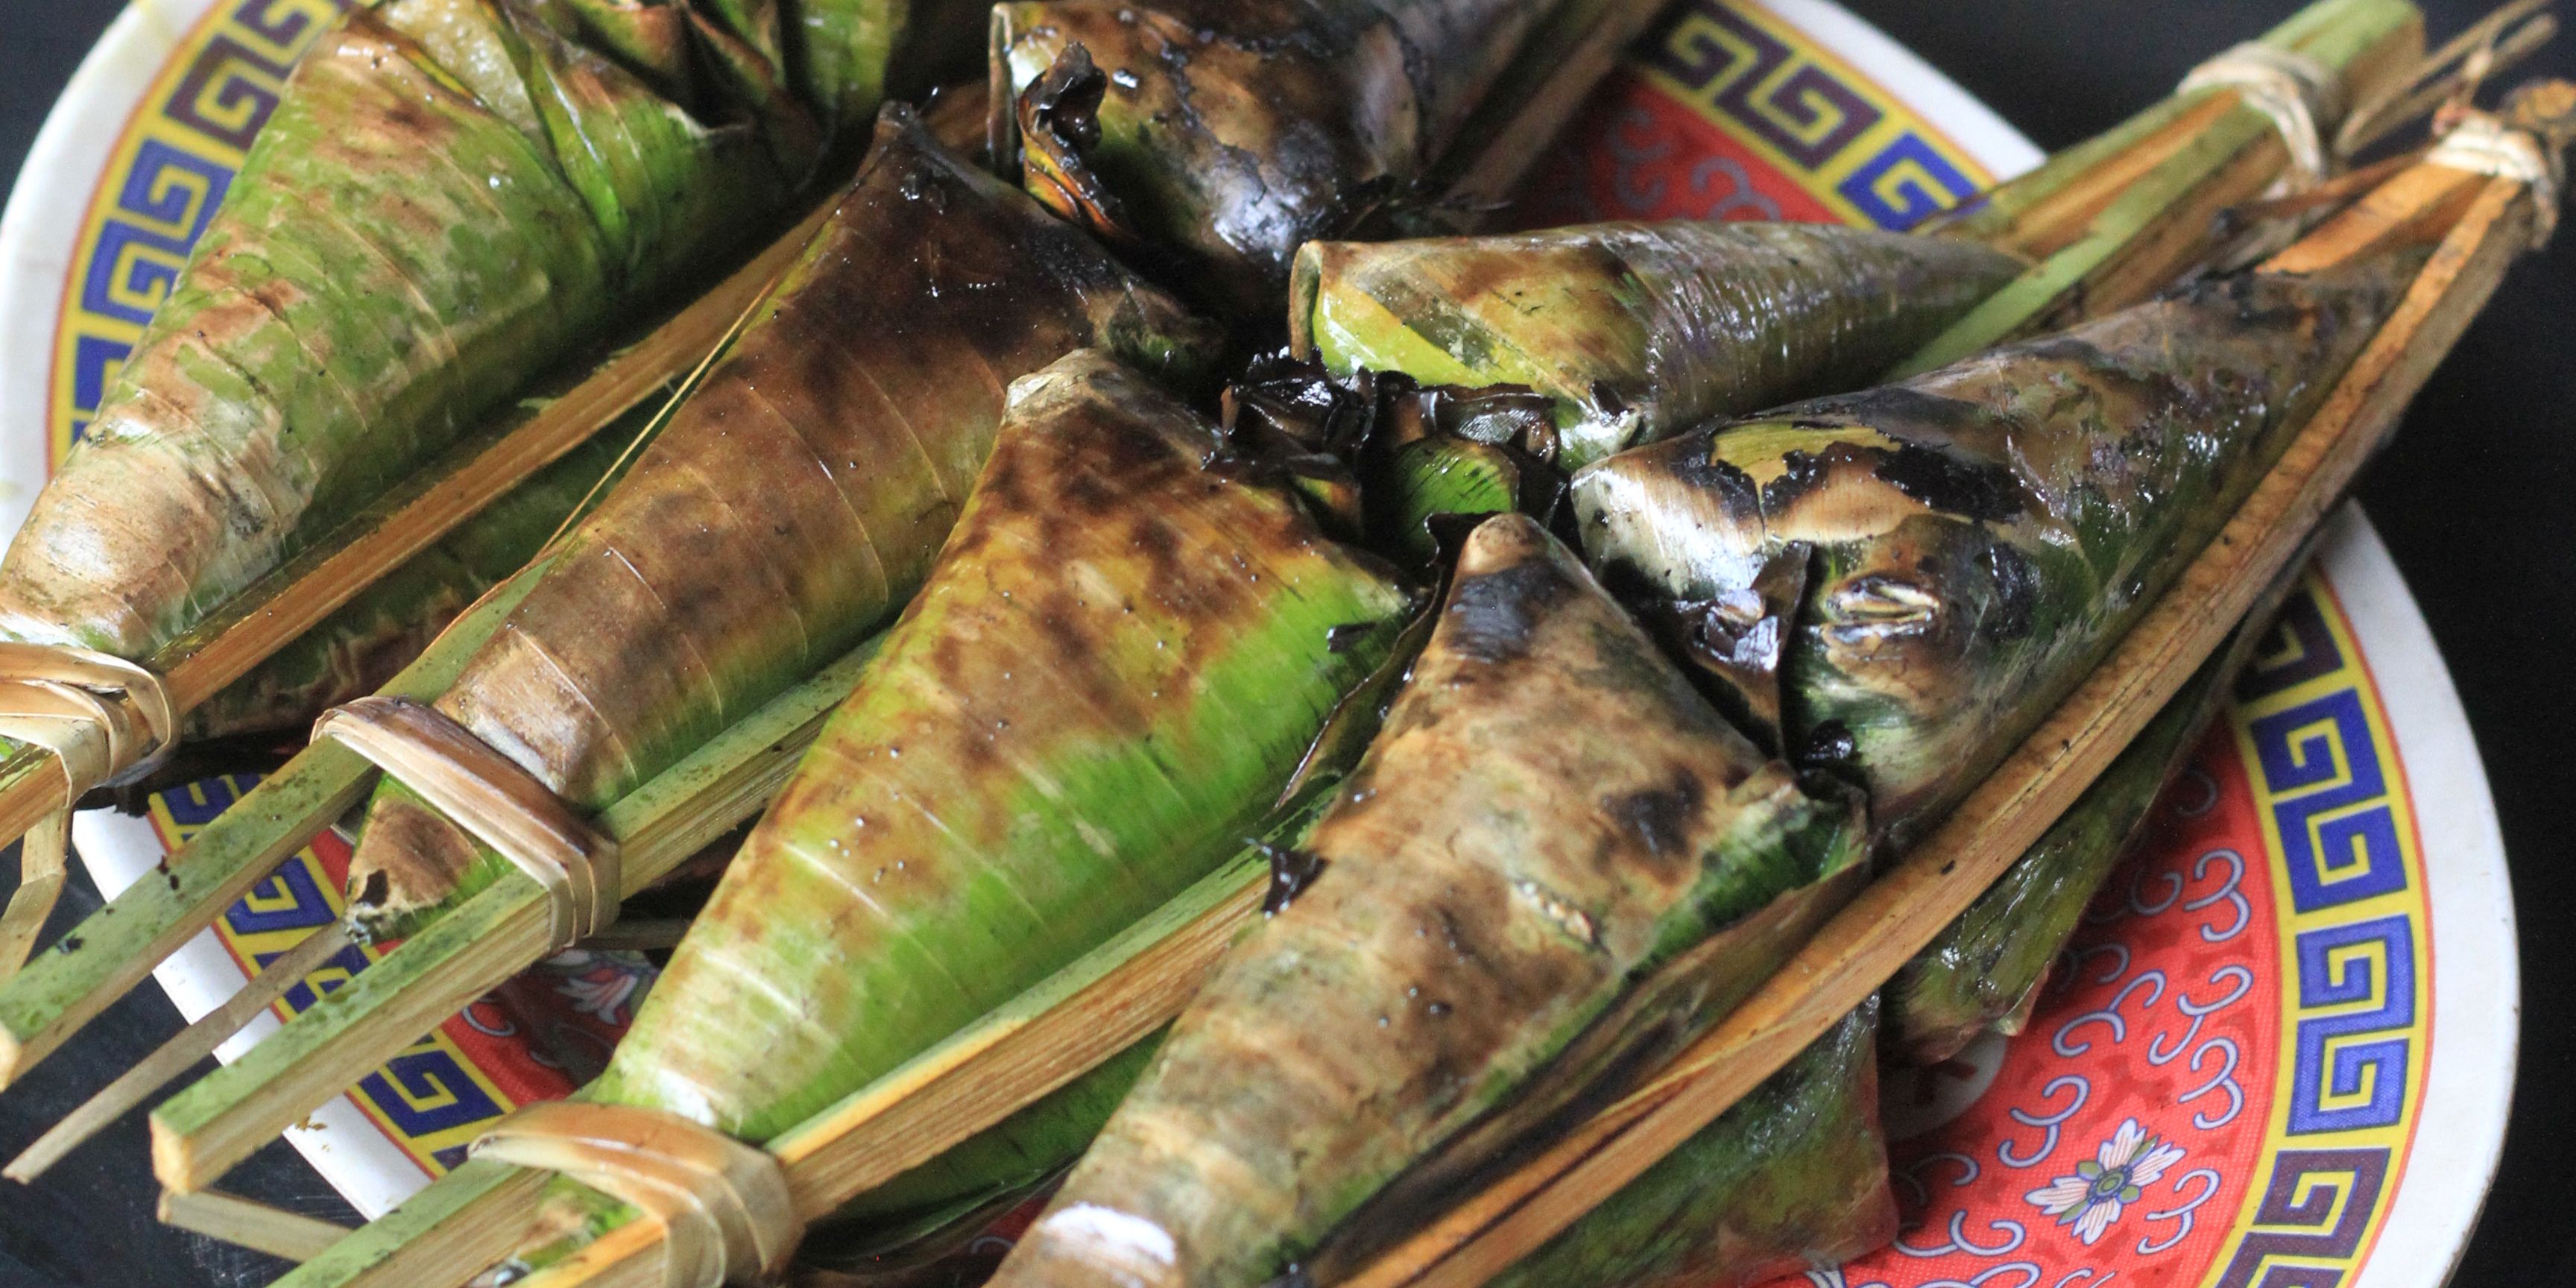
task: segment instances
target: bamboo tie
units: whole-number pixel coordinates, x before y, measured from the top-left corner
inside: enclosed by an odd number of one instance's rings
[[[0,982],[22,968],[67,876],[68,831],[72,808],[95,787],[134,781],[158,766],[172,744],[177,724],[175,708],[161,677],[138,664],[101,652],[68,646],[0,641],[0,735],[49,752],[66,776],[65,802],[27,834],[22,847],[20,882],[0,916]]]
[[[376,696],[355,701],[325,713],[314,726],[313,740],[334,739],[406,785],[463,829],[510,861],[548,893],[552,914],[549,953],[561,952],[613,923],[623,893],[617,842],[595,829],[535,776],[434,707],[403,698]]]
[[[2228,50],[2195,67],[2181,83],[2176,93],[2186,94],[2205,89],[2235,89],[2243,103],[2269,116],[2281,135],[2291,163],[2282,178],[2283,196],[2303,191],[2325,180],[2330,165],[2320,121],[2339,119],[2345,107],[2342,81],[2332,70],[2312,57],[2251,41]]]
[[[2554,232],[2559,214],[2559,193],[2563,178],[2558,155],[2541,141],[2533,131],[2511,125],[2492,113],[2477,112],[2464,115],[2424,157],[2425,162],[2477,174],[2517,180],[2531,189],[2533,201],[2533,247],[2545,245]]]
[[[630,1106],[564,1101],[525,1105],[471,1145],[474,1158],[560,1173],[643,1210],[664,1227],[664,1288],[702,1288],[766,1282],[780,1272],[802,1235],[784,1170],[775,1156],[698,1123],[663,1112]]]

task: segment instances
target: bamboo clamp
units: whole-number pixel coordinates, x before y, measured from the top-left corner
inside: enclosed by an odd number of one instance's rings
[[[125,783],[149,773],[169,753],[178,721],[173,700],[161,677],[143,666],[111,655],[73,646],[0,642],[0,734],[44,753],[63,778],[62,803],[26,834],[19,885],[0,914],[0,983],[15,975],[24,965],[67,877],[68,827],[73,806],[92,788]]]
[[[565,1101],[533,1104],[518,1110],[469,1147],[473,1158],[564,1174],[647,1212],[661,1229],[665,1288],[702,1288],[766,1282],[778,1275],[804,1232],[778,1158],[692,1120],[638,1107]]]
[[[2332,161],[2318,122],[2340,120],[2346,108],[2343,80],[2320,61],[2295,50],[2246,41],[2194,67],[2175,91],[2179,96],[2206,89],[2234,88],[2242,103],[2269,117],[2282,137],[2290,163],[2276,185],[2276,195],[2288,195],[2314,186],[2326,179]]]
[[[406,698],[381,696],[361,699],[325,713],[314,725],[314,741],[336,741],[421,795],[430,804],[525,873],[546,892],[551,908],[550,956],[606,929],[616,918],[622,890],[620,851],[616,841],[592,826],[532,773],[432,706]]]

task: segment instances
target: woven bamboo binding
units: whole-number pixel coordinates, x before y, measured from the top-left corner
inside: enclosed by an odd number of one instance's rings
[[[470,1146],[472,1157],[564,1174],[645,1211],[664,1229],[663,1282],[667,1288],[711,1288],[767,1282],[781,1272],[802,1234],[783,1168],[774,1156],[693,1121],[641,1107],[563,1101],[529,1105],[517,1111]]]
[[[461,827],[525,872],[547,892],[552,906],[551,952],[560,952],[614,922],[622,887],[618,847],[530,772],[433,707],[405,698],[377,696],[361,699],[325,713],[314,726],[314,740],[334,739],[415,791]]]

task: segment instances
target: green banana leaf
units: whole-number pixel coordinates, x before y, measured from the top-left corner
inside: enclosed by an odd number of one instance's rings
[[[994,84],[1004,92],[991,107],[999,155],[1043,201],[1123,248],[1136,248],[1235,317],[1269,323],[1286,294],[1291,259],[1303,241],[1344,234],[1425,176],[1479,103],[1492,91],[1524,39],[1562,0],[1045,0],[997,4],[993,15]]]
[[[1881,1247],[1898,1233],[1898,1211],[1889,1185],[1886,1145],[1879,1119],[1876,1041],[1879,1004],[1874,1000],[1848,1016],[1729,1110],[1567,1229],[1491,1281],[1492,1288],[1740,1288],[1835,1265]]]
[[[2212,280],[2055,336],[2020,343],[1875,391],[1817,400],[1614,456],[1576,475],[1572,498],[1588,556],[1692,660],[1732,718],[1810,771],[1842,777],[1867,790],[1875,824],[1900,849],[1933,823],[2082,678],[2227,519],[2394,305],[2421,253],[2404,251],[2314,278],[2252,273]]]
[[[937,567],[723,878],[588,1098],[665,1109],[757,1142],[785,1130],[993,1009],[1145,916],[1295,811],[1291,782],[1343,699],[1388,665],[1418,599],[1380,564],[1327,539],[1273,471],[1229,454],[1216,429],[1106,354],[1085,350],[1017,383],[998,441]],[[1068,1159],[1098,1122],[1068,1109],[1019,1140],[970,1145],[985,1152],[900,1192],[904,1207],[973,1199],[1026,1175],[1032,1158]],[[543,1251],[634,1217],[569,1182],[555,1182]]]
[[[1377,740],[1308,840],[1311,878],[1237,945],[1174,1026],[1150,1069],[996,1277],[996,1285],[1260,1284],[1295,1265],[1324,1283],[1557,1114],[1591,1096],[1611,1095],[1730,1009],[1855,888],[1865,869],[1865,828],[1855,800],[1809,797],[1791,771],[1734,733],[1556,541],[1524,515],[1486,522],[1465,542],[1440,620]]]
[[[563,556],[436,704],[583,809],[601,808],[876,630],[921,585],[992,443],[1009,383],[1080,347],[1107,345],[1169,381],[1193,382],[1213,355],[1214,335],[1031,200],[936,147],[905,107],[887,108],[867,164],[837,210],[631,471],[564,542]],[[405,935],[513,868],[396,783],[376,791],[351,865],[352,916],[376,935]]]
[[[1291,281],[1291,346],[1343,381],[1363,370],[1401,373],[1426,386],[1522,386],[1549,399],[1560,445],[1555,457],[1567,470],[1706,421],[1861,385],[1923,344],[2016,276],[2021,262],[1973,244],[1827,226],[1674,221],[1602,224],[1522,234],[1374,243],[1310,242],[1298,252]]]

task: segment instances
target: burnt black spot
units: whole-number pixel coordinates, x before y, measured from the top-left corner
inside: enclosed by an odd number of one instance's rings
[[[1625,401],[1611,385],[1601,379],[1591,382],[1588,392],[1593,403],[1603,414],[1614,417],[1623,414],[1627,408]]]
[[[1603,802],[1607,815],[1636,836],[1644,845],[1649,855],[1661,859],[1687,855],[1692,827],[1705,802],[1705,788],[1697,777],[1684,770],[1676,770],[1671,780],[1662,787],[1623,794]]]
[[[1983,629],[1995,639],[2009,641],[2027,637],[2034,629],[2041,589],[2041,576],[2026,554],[2009,543],[1997,541],[1988,545],[1977,557],[1979,567],[1991,581],[1993,597],[1983,622]]]
[[[1760,495],[1763,509],[1770,512],[1780,511],[1824,482],[1828,472],[1828,465],[1823,455],[1799,450],[1791,450],[1782,457],[1783,473],[1762,487]]]
[[[1460,579],[1453,593],[1443,628],[1449,649],[1472,660],[1494,665],[1526,655],[1535,629],[1549,608],[1573,593],[1574,588],[1563,572],[1548,560],[1534,558],[1496,572]]]
[[[2024,509],[2018,483],[2010,471],[1998,465],[1967,462],[1938,450],[1910,444],[1882,457],[1875,474],[1916,501],[1932,508],[1983,521],[1999,522],[2011,519]]]
[[[389,893],[389,876],[384,870],[380,869],[369,873],[362,884],[355,901],[360,907],[377,907],[382,905]]]
[[[77,935],[68,935],[58,943],[58,951],[67,954],[79,951],[83,945],[83,939]]]
[[[1254,840],[1251,844],[1269,860],[1270,880],[1263,904],[1264,916],[1273,916],[1286,909],[1326,871],[1330,864],[1314,852],[1295,848],[1275,846]]]
[[[1749,475],[1731,463],[1713,456],[1705,439],[1693,440],[1691,447],[1671,455],[1670,472],[1677,481],[1698,490],[1713,492],[1723,497],[1727,508],[1733,510],[1751,510],[1759,503],[1760,492]]]
[[[1797,756],[1799,763],[1810,768],[1831,770],[1850,766],[1858,753],[1857,740],[1851,730],[1841,720],[1826,720],[1810,730]]]
[[[1346,652],[1355,647],[1377,629],[1377,623],[1368,622],[1338,624],[1327,631],[1326,640],[1328,652],[1338,655]]]

